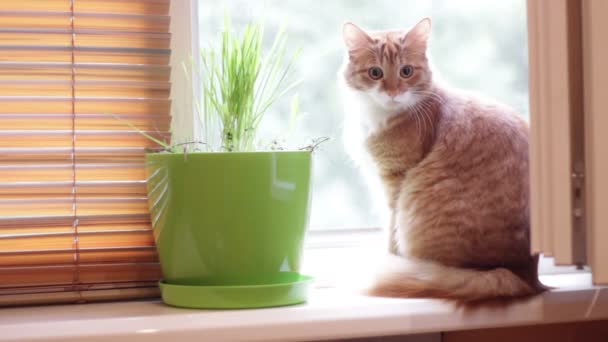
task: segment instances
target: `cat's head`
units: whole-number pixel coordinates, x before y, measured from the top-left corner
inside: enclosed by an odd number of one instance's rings
[[[349,87],[365,93],[374,103],[387,111],[394,112],[406,109],[412,106],[424,97],[430,86],[432,73],[430,71],[426,53],[431,27],[430,19],[425,18],[409,30],[402,30],[378,32],[367,32],[352,23],[346,23],[343,28],[343,38],[349,55],[344,70],[344,75],[346,83]]]

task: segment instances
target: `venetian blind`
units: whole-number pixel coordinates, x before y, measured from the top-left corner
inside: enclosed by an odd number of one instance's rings
[[[144,165],[145,148],[155,148],[151,141],[131,129],[127,122],[158,137],[167,137],[170,123],[169,0],[21,0],[0,2],[0,306],[58,302],[75,302],[156,296],[160,274],[147,207]]]

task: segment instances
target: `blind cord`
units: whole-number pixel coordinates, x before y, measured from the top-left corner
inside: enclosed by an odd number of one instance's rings
[[[71,116],[72,120],[71,125],[72,134],[71,149],[72,179],[72,188],[71,192],[72,196],[73,232],[73,251],[74,249],[73,259],[75,266],[74,276],[72,285],[73,289],[77,291],[80,303],[85,301],[79,288],[81,283],[80,274],[80,252],[78,227],[79,221],[78,217],[77,196],[77,187],[76,182],[77,178],[76,169],[76,120],[75,95],[76,97],[75,88],[75,46],[76,36],[75,29],[74,0],[70,0],[70,19],[71,41]]]

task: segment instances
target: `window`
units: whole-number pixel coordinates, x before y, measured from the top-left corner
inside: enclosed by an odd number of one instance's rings
[[[296,144],[304,146],[310,138],[327,136],[331,138],[315,156],[315,180],[311,215],[311,229],[352,228],[378,227],[382,225],[380,214],[371,201],[364,179],[345,152],[342,143],[341,122],[344,114],[336,84],[337,72],[344,59],[344,47],[341,34],[342,23],[352,21],[368,29],[407,28],[426,16],[432,17],[434,24],[431,39],[431,59],[446,80],[458,87],[475,90],[514,106],[524,117],[528,116],[526,5],[525,0],[513,0],[496,2],[439,0],[427,1],[409,0],[395,1],[389,0],[371,1],[269,0],[261,2],[242,0],[199,1],[199,37],[201,47],[206,46],[208,37],[217,37],[225,12],[230,13],[236,30],[253,18],[263,18],[270,38],[284,23],[292,49],[303,48],[297,71],[303,83],[299,88],[300,107],[303,114],[293,137]],[[267,117],[262,132],[263,137],[273,137],[284,131],[288,123],[291,99],[287,97]]]
[[[601,147],[606,146],[606,97],[602,95],[608,80],[608,69],[604,65],[608,52],[602,42],[608,3],[602,0],[554,0],[527,0],[514,0],[490,3],[482,0],[323,1],[268,0],[262,5],[252,1],[142,0],[20,0],[0,3],[0,305],[71,302],[157,296],[159,271],[145,199],[144,152],[152,143],[123,123],[128,121],[151,134],[165,136],[169,128],[170,88],[186,81],[179,71],[170,74],[170,55],[175,70],[190,45],[206,46],[207,37],[217,35],[226,9],[232,16],[237,29],[252,17],[265,17],[268,33],[275,33],[283,23],[288,27],[291,47],[305,49],[297,69],[303,81],[299,94],[304,114],[293,137],[296,145],[305,145],[311,137],[332,137],[317,155],[312,224],[312,230],[338,235],[342,245],[348,245],[351,235],[335,232],[370,232],[370,240],[378,241],[381,221],[372,204],[363,179],[342,148],[340,129],[343,112],[335,81],[344,53],[340,30],[343,21],[351,20],[366,28],[405,27],[428,15],[434,19],[431,52],[432,60],[445,79],[457,87],[475,90],[509,104],[532,120],[533,250],[554,255],[561,264],[591,264],[596,282],[608,283],[606,259],[606,213],[608,163]],[[268,117],[262,135],[270,138],[285,131],[291,99],[286,98]],[[176,111],[174,128],[192,127],[188,99],[179,98],[181,88],[173,88],[173,105],[186,110]],[[184,16],[176,16],[171,23],[174,51],[170,51],[169,6],[179,7],[182,15],[192,3],[194,23]],[[531,109],[528,113],[527,34],[531,39]],[[361,265],[351,260],[352,252],[339,259],[355,275]],[[317,255],[320,264],[336,255]],[[339,246],[332,239],[328,246]]]
[[[345,21],[352,21],[366,29],[407,28],[427,16],[433,20],[430,48],[431,61],[442,78],[455,87],[471,90],[513,106],[524,118],[529,119],[527,0],[513,0],[497,2],[474,0],[461,1],[441,0],[424,1],[410,0],[351,1],[347,0],[330,1],[272,0],[257,2],[242,0],[219,1],[198,1],[198,29],[200,46],[206,46],[208,37],[216,37],[221,30],[224,14],[229,13],[237,30],[253,18],[264,19],[269,38],[284,25],[289,35],[289,42],[293,49],[302,48],[303,52],[297,66],[299,75],[303,82],[298,93],[303,114],[293,138],[297,144],[305,145],[309,138],[327,136],[332,138],[315,157],[315,180],[311,216],[311,230],[324,234],[311,234],[312,246],[336,247],[361,244],[361,240],[382,244],[377,232],[368,229],[382,227],[381,213],[373,203],[363,177],[345,152],[341,138],[343,110],[336,81],[345,53],[340,28]],[[284,130],[289,120],[290,100],[287,96],[267,117],[262,132],[262,136],[275,136]],[[543,258],[540,263],[541,273],[574,272],[574,267],[554,267],[552,259]],[[331,259],[326,252],[319,252],[324,256],[313,256],[315,266]],[[357,255],[350,253],[348,257],[332,256],[343,262]]]

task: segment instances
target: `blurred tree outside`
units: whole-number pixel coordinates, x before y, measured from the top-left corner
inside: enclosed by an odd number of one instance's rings
[[[231,17],[234,29],[239,30],[249,21],[260,19],[264,20],[268,49],[275,34],[283,24],[288,34],[289,56],[298,48],[303,48],[297,64],[297,74],[304,82],[297,88],[302,115],[291,138],[290,146],[304,146],[314,137],[332,137],[315,155],[311,229],[377,227],[382,223],[378,213],[374,212],[371,198],[361,175],[344,151],[341,137],[342,123],[344,115],[337,87],[338,71],[344,59],[345,51],[341,35],[342,24],[349,20],[368,30],[405,29],[411,27],[424,17],[431,17],[433,24],[430,47],[430,58],[438,73],[452,86],[477,92],[510,105],[524,117],[528,116],[527,44],[525,0],[488,1],[484,0],[402,0],[398,1],[382,0],[269,0],[263,1],[225,0],[221,1],[199,1],[200,45],[204,48],[220,34],[225,13]],[[270,139],[286,131],[290,118],[292,94],[288,94],[268,113],[261,129],[261,138]]]

